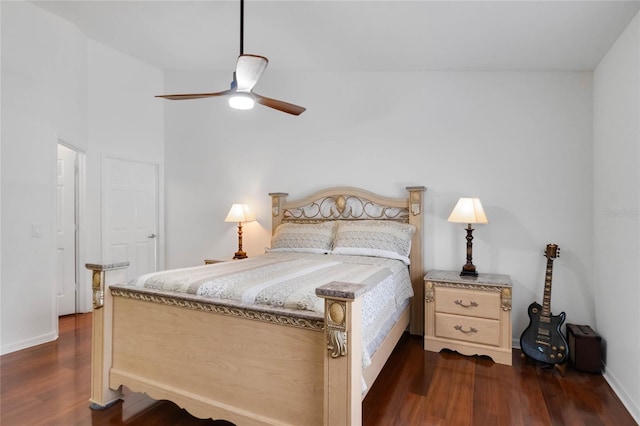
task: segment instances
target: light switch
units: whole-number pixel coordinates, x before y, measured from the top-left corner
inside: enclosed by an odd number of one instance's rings
[[[42,234],[42,229],[40,224],[35,223],[33,224],[32,225],[32,237],[35,238],[40,238]]]

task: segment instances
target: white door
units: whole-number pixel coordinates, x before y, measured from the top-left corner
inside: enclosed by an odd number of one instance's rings
[[[103,225],[103,251],[106,262],[131,262],[127,272],[128,279],[157,270],[158,212],[158,168],[155,164],[131,161],[109,157],[105,157],[103,165],[103,210],[105,215]]]
[[[57,209],[56,213],[57,273],[56,279],[57,283],[58,315],[68,315],[76,312],[77,266],[77,208],[77,199],[78,169],[76,152],[58,143],[57,172]]]

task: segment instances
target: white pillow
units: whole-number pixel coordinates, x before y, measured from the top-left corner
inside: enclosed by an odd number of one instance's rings
[[[339,221],[332,253],[337,254],[373,256],[402,260],[405,264],[409,265],[409,258],[412,237],[416,229],[414,225],[388,220],[364,220],[354,221]]]
[[[271,240],[271,248],[267,251],[318,253],[325,254],[331,251],[332,246],[335,233],[336,221],[329,221],[318,223],[309,224],[289,223],[284,223],[278,226]]]

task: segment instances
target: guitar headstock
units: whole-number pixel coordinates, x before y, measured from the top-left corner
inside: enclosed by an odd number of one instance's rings
[[[557,244],[548,244],[545,251],[544,256],[548,258],[549,259],[555,259],[555,258],[560,256],[560,249]]]

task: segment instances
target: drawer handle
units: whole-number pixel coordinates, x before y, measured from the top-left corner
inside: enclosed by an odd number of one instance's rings
[[[461,333],[468,334],[477,333],[478,331],[478,330],[471,326],[469,330],[463,330],[463,327],[460,325],[456,325],[454,328],[458,331],[463,332]]]
[[[465,308],[478,307],[478,303],[474,302],[475,301],[470,301],[468,305],[466,305],[461,301],[463,300],[457,300],[454,302],[457,306],[458,305]]]

